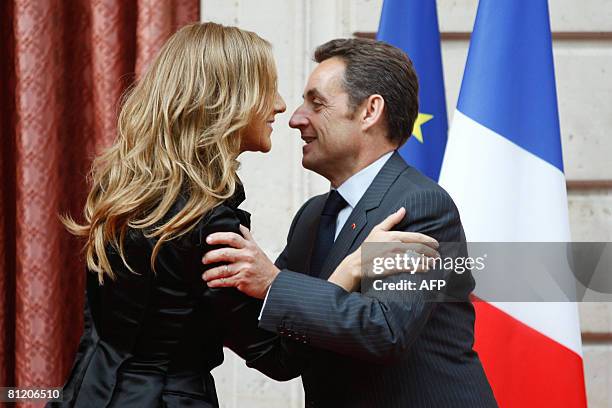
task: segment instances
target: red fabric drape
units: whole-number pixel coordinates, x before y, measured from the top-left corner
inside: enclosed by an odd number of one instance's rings
[[[87,192],[86,177],[93,156],[114,140],[119,97],[134,77],[140,73],[170,34],[183,24],[199,20],[199,0],[9,0],[0,2],[0,138],[0,179],[2,183],[0,194],[0,386],[57,386],[62,384],[71,365],[82,328],[83,278],[82,243],[69,236],[58,221],[58,214],[67,212],[80,217]]]

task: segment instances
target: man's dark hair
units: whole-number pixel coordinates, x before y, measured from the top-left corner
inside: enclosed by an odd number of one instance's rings
[[[405,143],[412,133],[414,123],[418,114],[418,80],[412,62],[403,51],[385,42],[368,39],[356,38],[349,39],[335,39],[321,45],[315,50],[314,59],[318,63],[333,57],[339,57],[345,62],[344,87],[349,96],[350,108],[355,109],[369,96],[375,94],[381,95],[385,101],[385,116],[388,127],[388,138],[400,146]]]

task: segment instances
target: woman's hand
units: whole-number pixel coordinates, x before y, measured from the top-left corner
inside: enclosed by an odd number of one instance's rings
[[[406,252],[406,244],[410,244],[410,250],[415,253],[413,256],[418,256],[423,255],[425,260],[439,257],[437,250],[439,244],[435,239],[424,234],[411,232],[397,231],[390,231],[394,226],[401,222],[404,217],[406,212],[404,206],[396,212],[390,215],[379,224],[374,227],[363,243],[388,243],[397,242],[398,246],[385,246],[384,251],[375,253],[377,257],[383,256],[389,257]],[[360,246],[357,250],[346,257],[338,266],[328,280],[351,292],[356,290],[359,286],[361,282],[362,270],[362,252]],[[422,272],[427,270],[427,262],[421,264],[415,272]],[[366,264],[371,264],[373,259],[366,259]],[[406,271],[397,271],[397,273]]]

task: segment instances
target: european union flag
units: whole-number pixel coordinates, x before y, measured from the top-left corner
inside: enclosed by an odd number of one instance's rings
[[[405,145],[400,149],[400,153],[409,164],[415,167],[429,177],[437,181],[439,176],[446,145],[448,128],[440,45],[440,37],[435,0],[385,0],[383,6],[377,39],[387,42],[405,51],[413,62],[419,79],[419,97],[420,101],[419,114],[411,137]]]

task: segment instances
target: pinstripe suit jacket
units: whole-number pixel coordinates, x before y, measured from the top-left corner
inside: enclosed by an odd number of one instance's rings
[[[405,206],[408,215],[396,229],[426,233],[442,242],[466,242],[457,209],[448,194],[438,185],[411,167],[395,152],[381,170],[351,214],[337,238],[321,271],[309,271],[310,258],[321,212],[327,195],[316,196],[304,204],[293,220],[286,247],[276,262],[281,271],[271,286],[259,327],[275,332],[292,343],[305,364],[302,377],[308,407],[486,407],[497,406],[477,355],[473,350],[474,309],[467,299],[475,283],[469,273],[461,275],[455,283],[455,292],[465,301],[444,303],[429,302],[420,295],[412,296],[409,302],[370,297],[357,293],[349,293],[326,280],[344,257],[358,248],[374,226],[399,207]]]

